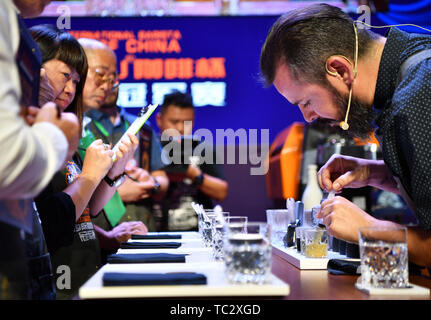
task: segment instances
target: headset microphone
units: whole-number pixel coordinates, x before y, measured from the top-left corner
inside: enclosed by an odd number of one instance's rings
[[[353,81],[350,85],[349,97],[348,104],[344,121],[340,121],[339,126],[345,131],[349,130],[348,117],[350,109],[352,95]],[[355,35],[355,49],[354,64],[354,68],[353,72],[354,78],[355,80],[357,73],[358,53],[358,37],[357,30],[355,24],[356,23],[353,23],[353,27]]]
[[[354,67],[353,74],[355,79],[356,77],[357,70],[356,68],[358,64],[358,33],[356,29],[356,23],[360,23],[370,28],[386,28],[408,26],[412,26],[431,32],[431,30],[414,24],[401,24],[385,26],[373,26],[357,20],[353,22],[353,29],[355,32],[355,45],[356,43],[355,50],[355,56]],[[344,121],[340,121],[339,125],[343,130],[347,130],[349,129],[349,125],[347,122],[349,115],[350,107],[350,103],[352,99],[352,89],[353,81],[350,85],[349,102],[347,106],[346,115],[344,119]]]
[[[431,32],[431,30],[414,24],[401,24],[393,25],[377,26],[373,26],[368,24],[357,20],[353,22],[353,26],[355,34],[355,46],[354,69],[354,80],[356,77],[357,72],[358,54],[358,36],[357,32],[356,23],[360,23],[370,28],[382,28],[393,27],[408,26],[412,26]],[[345,117],[344,121],[339,121],[339,126],[345,131],[349,129],[348,118],[348,113],[349,115],[352,93],[352,89],[353,81],[350,85],[349,99]],[[334,75],[336,75],[336,73],[329,70],[326,64],[326,70],[329,74]],[[350,62],[350,60],[343,56],[346,59]]]
[[[345,131],[349,130],[348,117],[350,109],[352,94],[352,89],[353,83],[350,84],[350,88],[348,104],[346,112],[345,119],[344,121],[339,122],[339,126]]]
[[[343,130],[347,131],[349,128],[349,124],[347,122],[343,121],[342,121],[338,123],[340,124],[339,125]]]

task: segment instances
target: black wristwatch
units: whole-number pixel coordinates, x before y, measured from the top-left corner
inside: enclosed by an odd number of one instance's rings
[[[111,179],[107,176],[104,177],[104,181],[111,187],[118,187],[123,183],[125,178],[124,179],[125,173],[122,173],[122,174],[115,178],[114,179],[114,180]]]
[[[154,182],[154,186],[152,190],[152,194],[157,194],[160,190],[161,185],[160,184],[154,177],[150,175]]]
[[[193,181],[193,185],[198,186],[202,185],[203,184],[204,176],[202,172],[201,174],[195,177]]]

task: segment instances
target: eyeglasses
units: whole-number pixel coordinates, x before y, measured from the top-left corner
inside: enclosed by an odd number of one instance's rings
[[[98,68],[90,68],[94,74],[95,81],[97,86],[100,86],[106,83],[110,86],[112,91],[113,91],[118,88],[119,84],[118,76],[115,72],[109,75],[102,69]]]

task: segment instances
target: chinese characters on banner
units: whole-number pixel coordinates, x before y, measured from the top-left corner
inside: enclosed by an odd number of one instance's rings
[[[120,90],[118,104],[124,107],[140,107],[149,103],[160,104],[165,94],[173,90],[188,91],[192,94],[195,105],[200,106],[212,105],[221,107],[226,105],[226,58],[218,56],[210,57],[187,57],[188,53],[184,53],[181,46],[182,34],[180,30],[71,30],[70,33],[77,38],[92,38],[103,42],[115,51],[125,52],[123,56],[117,53],[119,69]],[[177,57],[172,57],[172,54],[176,54]]]

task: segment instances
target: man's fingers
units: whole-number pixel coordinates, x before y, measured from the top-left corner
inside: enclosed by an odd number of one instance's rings
[[[317,215],[317,218],[324,218],[333,211],[335,200],[336,202],[336,198],[331,199],[327,200],[326,200],[321,203],[321,206],[320,210]]]
[[[137,226],[143,225],[143,223],[139,221],[133,221],[131,222],[130,223],[133,228],[139,227]]]
[[[347,186],[356,179],[352,171],[349,171],[344,174],[338,177],[333,183],[333,187],[334,191],[339,192],[346,186]]]
[[[318,181],[319,184],[322,189],[324,189],[323,183],[322,182],[322,178],[320,170],[317,175]]]
[[[321,184],[322,188],[326,190],[331,191],[333,187],[331,179],[331,175],[329,169],[326,168],[322,170],[321,177]]]
[[[328,234],[333,236],[332,216],[330,213],[323,218],[323,223],[326,227]]]

